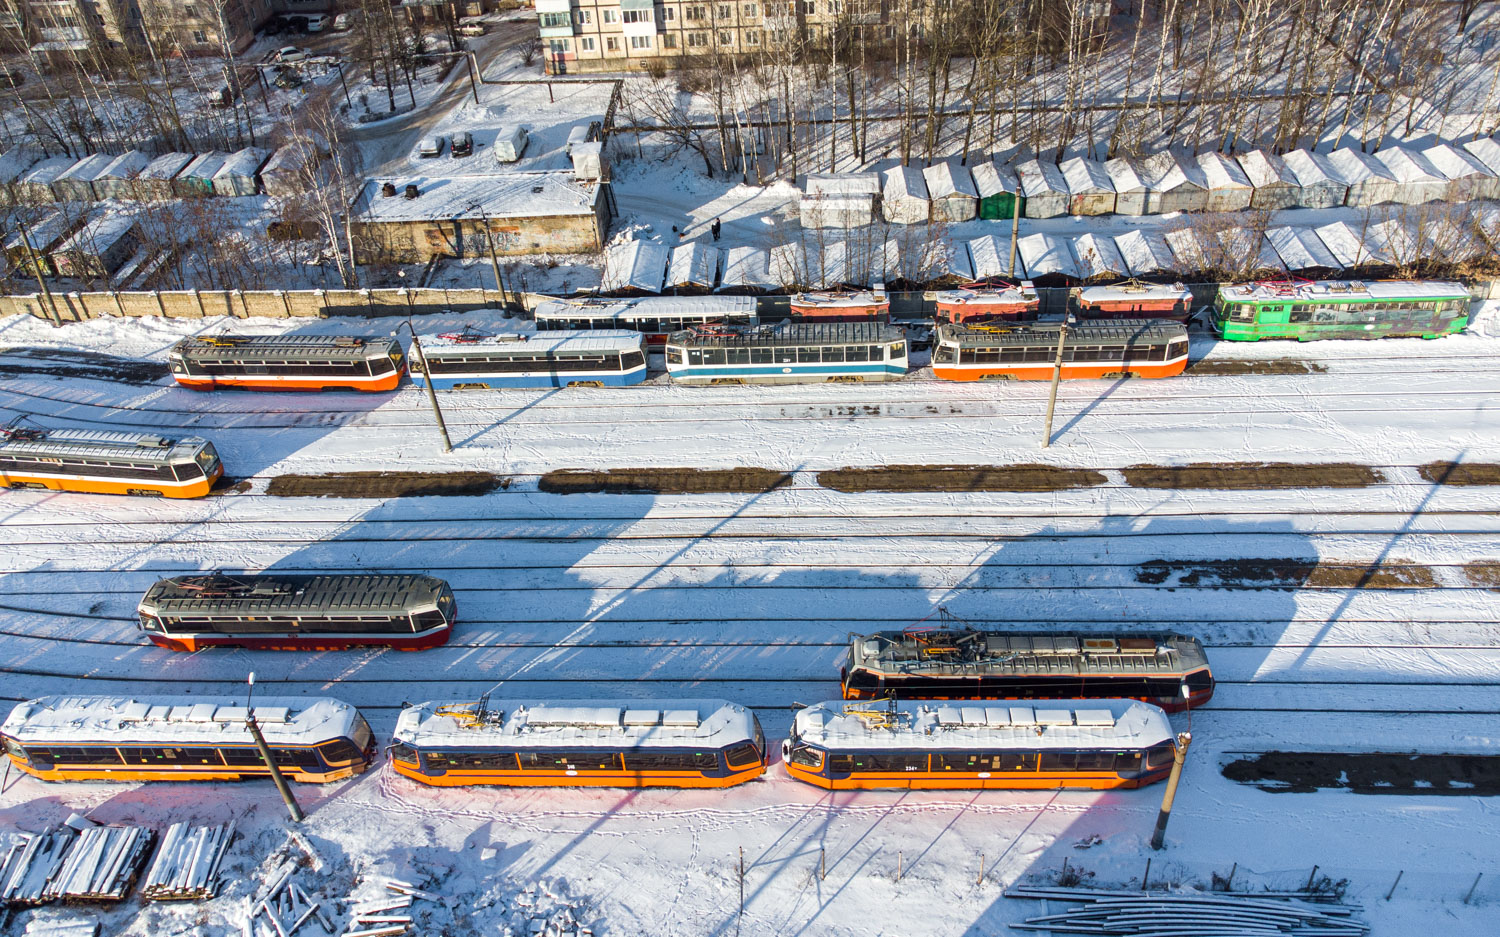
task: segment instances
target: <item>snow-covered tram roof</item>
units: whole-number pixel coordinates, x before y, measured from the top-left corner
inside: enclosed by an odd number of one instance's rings
[[[723,748],[756,738],[755,716],[744,706],[717,699],[645,699],[641,700],[589,700],[505,701],[499,708],[481,710],[475,702],[424,702],[402,711],[394,733],[397,740],[418,747],[531,749],[542,748]]]
[[[487,335],[479,333],[447,333],[421,336],[424,355],[436,358],[491,357],[508,353],[518,355],[618,353],[641,350],[644,337],[641,332],[621,329],[601,329],[574,331],[540,331],[533,333]]]
[[[1161,633],[1102,634],[1046,633],[1016,633],[952,629],[927,631],[881,631],[851,639],[851,662],[854,667],[885,674],[964,677],[1025,675],[1030,676],[1184,674],[1208,665],[1201,642],[1190,636]]]
[[[361,614],[407,612],[432,606],[447,585],[443,579],[419,574],[235,575],[215,573],[194,576],[184,576],[158,580],[142,597],[139,609],[150,614],[173,615]]]
[[[1159,319],[1110,319],[1106,320],[1086,320],[1069,324],[1064,341],[1065,347],[1108,344],[1154,344],[1187,338],[1186,327],[1181,323]],[[938,329],[938,340],[961,348],[1047,345],[1056,347],[1060,324],[1043,322],[1015,323],[1006,322],[972,327],[945,324]]]
[[[1110,302],[1132,302],[1161,300],[1184,301],[1191,302],[1192,294],[1182,283],[1166,284],[1157,284],[1128,281],[1110,285],[1083,287],[1078,290],[1078,295],[1081,302],[1087,303]]]
[[[1418,280],[1321,280],[1304,282],[1295,281],[1285,282],[1260,281],[1221,286],[1220,293],[1226,300],[1263,302],[1281,300],[1318,302],[1335,302],[1345,300],[1379,300],[1408,299],[1421,300],[1471,298],[1468,289],[1458,282]]]
[[[99,459],[157,465],[177,462],[191,458],[207,442],[202,437],[192,436],[176,438],[159,436],[154,434],[72,429],[51,429],[41,431],[39,438],[0,438],[0,455],[81,459]]]
[[[675,332],[668,337],[668,344],[677,347],[769,347],[889,343],[905,341],[903,328],[876,322],[807,322],[799,321],[772,325],[691,329]]]
[[[278,360],[312,358],[321,360],[358,361],[387,354],[399,346],[391,336],[367,337],[343,335],[215,335],[183,338],[173,348],[170,354],[190,359]]]
[[[1006,302],[1020,304],[1035,304],[1039,302],[1039,297],[1031,280],[1022,280],[1017,284],[1001,283],[964,285],[954,289],[935,291],[930,297],[945,305],[986,304]]]
[[[891,719],[889,703],[839,700],[816,704],[796,713],[792,732],[797,740],[828,751],[905,750],[1026,751],[1084,749],[1114,750],[1146,748],[1173,739],[1172,729],[1162,709],[1134,700],[1103,699],[1080,701],[1036,701],[1021,705],[908,701],[897,703]]]
[[[591,297],[572,299],[550,299],[537,304],[535,314],[538,322],[550,317],[569,319],[609,319],[621,316],[633,316],[663,318],[676,318],[688,316],[720,316],[724,315],[753,316],[756,311],[756,301],[753,296],[682,296],[619,298]]]
[[[859,308],[890,305],[888,295],[882,290],[844,291],[834,290],[798,292],[790,298],[791,305],[798,306],[829,308]]]
[[[15,705],[0,731],[24,745],[103,743],[114,744],[254,744],[246,725],[245,699],[221,697],[155,697],[57,696],[42,697]],[[353,705],[331,698],[301,697],[259,697],[252,700],[255,716],[269,745],[309,745],[352,735],[359,715]]]

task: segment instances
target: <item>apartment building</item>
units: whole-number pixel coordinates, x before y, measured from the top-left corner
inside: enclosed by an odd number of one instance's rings
[[[41,54],[68,55],[98,48],[140,47],[149,35],[164,54],[219,52],[223,47],[222,33],[232,50],[239,52],[253,43],[255,29],[281,7],[305,5],[294,0],[105,0],[0,0],[4,8],[0,23],[12,47]]]
[[[879,0],[535,0],[548,73],[555,74],[640,68],[654,61],[672,62],[684,56],[713,54],[746,55],[782,47],[800,38],[818,42],[833,28],[881,28],[887,21],[886,4]]]

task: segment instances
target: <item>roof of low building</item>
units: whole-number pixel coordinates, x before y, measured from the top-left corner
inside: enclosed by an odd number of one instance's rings
[[[352,209],[358,222],[404,222],[478,220],[484,215],[492,219],[593,215],[601,187],[596,182],[574,179],[572,170],[527,172],[479,176],[420,176],[377,178],[369,181],[356,199]],[[394,184],[396,195],[388,197],[381,195],[381,186],[387,182]],[[410,184],[417,186],[417,198],[405,198],[405,187]]]

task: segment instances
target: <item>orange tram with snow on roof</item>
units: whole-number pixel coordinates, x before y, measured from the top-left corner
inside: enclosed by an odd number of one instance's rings
[[[1158,378],[1179,375],[1187,368],[1189,343],[1185,325],[1167,320],[1122,319],[1068,324],[1063,340],[1061,375],[1062,379],[1134,377]],[[932,369],[937,378],[958,381],[999,380],[1050,380],[1053,375],[1061,323],[998,323],[971,328],[951,324],[938,327],[932,358]]]
[[[928,702],[825,702],[803,709],[796,715],[789,739],[783,742],[783,758],[788,776],[825,789],[977,789],[1136,788],[1167,778],[1177,750],[1172,730],[1162,709],[1140,701],[1112,700],[1033,702],[1023,706],[965,705]]]
[[[392,336],[373,338],[329,335],[222,335],[185,338],[171,349],[168,359],[170,373],[179,385],[198,390],[229,388],[263,391],[300,391],[345,390],[372,392],[395,390],[407,366],[400,344]]]
[[[271,774],[248,728],[245,701],[223,698],[50,696],[19,703],[0,727],[0,743],[11,763],[25,773],[47,781],[211,781],[266,777]],[[254,714],[272,757],[288,779],[324,784],[364,772],[369,766],[375,751],[373,735],[364,717],[350,704],[330,698],[271,698],[255,700]]]
[[[23,425],[24,416],[0,428],[0,484],[7,487],[109,494],[150,495],[174,498],[195,498],[207,495],[224,470],[213,444],[197,436],[171,438],[150,434],[87,430],[58,430]]]
[[[754,780],[766,771],[766,744],[759,722],[746,707],[720,700],[675,700],[507,702],[502,709],[489,709],[486,697],[472,703],[424,703],[405,709],[399,717],[390,753],[394,771],[425,784],[437,786],[492,785],[723,788]]]

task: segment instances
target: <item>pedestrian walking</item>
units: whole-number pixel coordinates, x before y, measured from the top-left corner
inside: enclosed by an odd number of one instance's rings
[[[711,222],[711,231],[713,239],[716,243],[720,239],[721,225],[721,219],[717,217]]]

